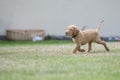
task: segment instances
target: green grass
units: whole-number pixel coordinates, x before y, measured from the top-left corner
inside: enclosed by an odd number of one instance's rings
[[[36,41],[37,42],[27,41],[0,41],[0,46],[11,45],[31,45],[42,44],[46,45],[45,44],[49,45],[50,44],[68,44],[72,42],[73,41],[61,40],[46,40],[44,41],[40,41],[42,42]]]
[[[108,42],[107,44],[109,47],[111,51],[112,52],[108,52],[104,51],[104,48],[100,45],[93,43],[93,49],[89,55],[86,55],[86,53],[79,53],[75,55],[71,54],[71,50],[74,48],[75,44],[72,43],[74,42],[68,41],[63,41],[52,40],[48,41],[39,42],[23,41],[0,41],[0,80],[120,80],[120,43],[118,42]],[[86,45],[82,47],[86,49],[87,49],[87,45]]]

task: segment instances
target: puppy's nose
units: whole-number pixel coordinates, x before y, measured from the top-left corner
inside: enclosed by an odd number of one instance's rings
[[[67,33],[69,32],[65,32],[65,35],[69,34]]]

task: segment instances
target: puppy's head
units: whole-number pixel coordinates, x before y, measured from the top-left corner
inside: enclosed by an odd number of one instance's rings
[[[66,32],[64,33],[68,36],[72,36],[73,38],[77,36],[79,32],[79,31],[75,25],[70,25],[69,27],[68,25]]]

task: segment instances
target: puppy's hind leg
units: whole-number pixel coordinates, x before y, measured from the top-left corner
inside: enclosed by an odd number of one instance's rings
[[[96,43],[101,44],[103,45],[106,50],[106,51],[110,51],[105,42],[106,41],[102,41],[99,37],[96,39]]]

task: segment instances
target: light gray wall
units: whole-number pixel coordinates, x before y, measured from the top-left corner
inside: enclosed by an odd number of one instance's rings
[[[100,34],[103,36],[116,35],[120,35],[120,0],[0,0],[0,35],[5,35],[5,30],[8,29],[43,29],[48,33],[46,34],[55,35],[63,35],[67,25],[73,24],[77,25],[80,30],[82,26],[86,25],[88,29],[89,28],[95,28],[97,24],[100,19],[104,19],[105,20],[104,24],[101,29]]]

